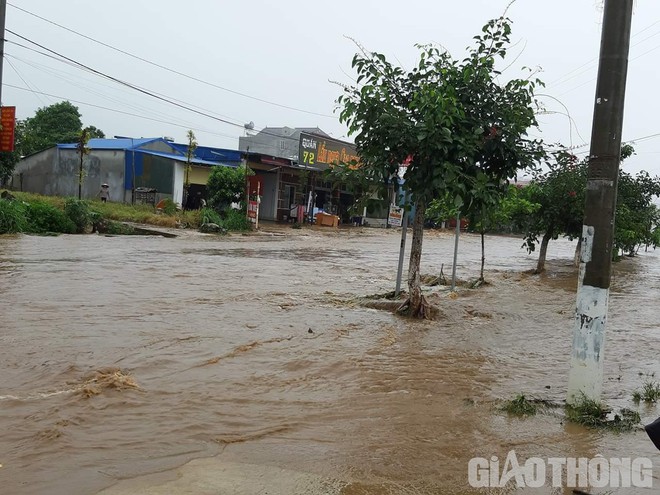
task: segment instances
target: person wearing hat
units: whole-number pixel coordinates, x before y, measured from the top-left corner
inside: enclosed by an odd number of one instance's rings
[[[101,189],[99,193],[99,194],[101,201],[105,203],[109,198],[109,184],[105,183],[101,185]]]

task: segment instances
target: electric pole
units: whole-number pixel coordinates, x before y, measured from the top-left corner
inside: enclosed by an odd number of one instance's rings
[[[5,25],[6,21],[6,10],[7,0],[0,0],[0,105],[2,102],[2,93],[3,73],[4,51]]]
[[[583,226],[576,309],[567,401],[572,404],[579,400],[582,393],[589,399],[600,401],[603,379],[603,358],[610,283],[616,201],[629,48],[630,42],[633,0],[605,0],[599,64],[589,161],[584,222]]]

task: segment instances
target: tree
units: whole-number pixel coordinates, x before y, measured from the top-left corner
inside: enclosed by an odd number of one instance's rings
[[[519,218],[519,226],[524,232],[525,246],[530,253],[534,251],[541,237],[538,261],[535,273],[541,273],[544,269],[549,241],[564,236],[572,240],[581,238],[585,203],[585,191],[587,179],[588,159],[578,160],[576,156],[560,150],[546,172],[538,173],[530,185],[523,190],[529,201],[541,205],[534,213],[525,218]],[[619,174],[617,199],[613,257],[617,259],[620,251],[632,256],[641,244],[655,245],[653,230],[656,223],[657,210],[652,199],[660,195],[660,178],[651,178],[647,172],[641,172],[634,177],[620,169]],[[622,161],[634,154],[634,148],[630,145],[623,145],[621,151]]]
[[[245,201],[246,168],[241,166],[237,168],[224,166],[215,166],[212,170],[207,182],[208,205],[220,213],[230,207],[232,203],[241,203]]]
[[[620,170],[618,182],[614,241],[614,256],[616,260],[621,252],[630,257],[634,256],[642,245],[650,245],[655,247],[660,245],[657,227],[660,222],[660,209],[653,203],[653,199],[660,196],[660,178],[650,176],[648,172],[642,171],[635,176]]]
[[[572,239],[581,237],[584,211],[587,165],[586,161],[578,161],[576,156],[566,152],[561,151],[555,154],[555,160],[549,164],[549,171],[542,173],[538,173],[530,185],[524,189],[525,195],[530,202],[540,205],[536,212],[524,220],[522,227],[524,233],[523,237],[525,241],[524,245],[530,253],[534,251],[541,235],[538,261],[535,273],[540,273],[544,271],[548,245],[550,240],[556,239],[562,235]]]
[[[496,59],[505,57],[509,42],[510,26],[508,19],[501,18],[487,23],[463,61],[457,61],[447,52],[430,45],[420,46],[420,61],[410,72],[393,65],[382,54],[366,52],[362,47],[351,63],[358,73],[357,86],[346,86],[338,101],[341,108],[340,120],[348,125],[349,133],[354,136],[361,162],[361,170],[376,181],[384,182],[398,171],[399,164],[409,161],[405,176],[405,186],[411,195],[415,210],[408,278],[409,290],[408,299],[399,309],[417,317],[428,317],[428,305],[421,292],[420,273],[424,220],[427,207],[434,198],[447,193],[455,198],[456,204],[471,205],[470,191],[479,173],[484,174],[492,183],[499,184],[515,177],[517,170],[532,164],[543,153],[537,142],[526,138],[526,131],[535,124],[533,91],[538,81],[527,79],[514,79],[502,85],[497,80],[500,73],[495,68]]]
[[[0,183],[7,180],[12,174],[16,163],[23,157],[62,143],[78,143],[83,128],[80,113],[77,107],[66,100],[46,107],[39,108],[33,117],[17,121],[15,133],[15,151],[11,153],[0,153]],[[85,128],[88,138],[104,138],[105,134],[95,126],[89,126]]]
[[[480,233],[481,242],[481,261],[479,282],[484,283],[485,253],[485,232],[494,232],[511,231],[516,222],[533,214],[540,208],[539,204],[533,203],[524,196],[523,188],[512,184],[494,191],[494,185],[487,183],[483,183],[483,178],[473,192],[475,207],[470,210],[468,215],[470,227]]]
[[[76,143],[82,129],[81,115],[77,107],[66,100],[46,107],[39,108],[33,117],[26,119],[24,125],[23,139],[20,152],[25,156],[45,149],[60,143]]]
[[[96,127],[92,125],[85,127],[85,129],[90,139],[98,138],[102,139],[106,137],[104,132]]]
[[[187,133],[188,143],[186,154],[186,160],[187,160],[185,169],[184,190],[184,196],[183,200],[184,208],[185,210],[189,201],[190,178],[189,178],[192,165],[192,161],[195,156],[195,151],[198,145],[196,139],[194,132],[190,129]]]
[[[83,166],[84,164],[84,156],[89,154],[89,149],[87,146],[89,139],[87,128],[80,131],[76,147],[79,155],[79,166],[78,189],[78,199],[81,200],[82,198],[82,187],[84,180],[85,175]]]

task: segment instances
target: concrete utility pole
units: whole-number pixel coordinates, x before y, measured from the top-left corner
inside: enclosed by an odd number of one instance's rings
[[[587,398],[600,401],[603,379],[603,355],[610,283],[617,185],[619,168],[626,82],[632,18],[633,0],[605,0],[598,75],[592,131],[585,211],[580,258],[580,266],[572,351],[567,400],[569,404],[574,403],[584,394]]]
[[[6,7],[7,3],[6,0],[0,0],[0,65],[0,104],[2,101],[2,93],[3,73],[4,51],[5,25],[6,21]]]

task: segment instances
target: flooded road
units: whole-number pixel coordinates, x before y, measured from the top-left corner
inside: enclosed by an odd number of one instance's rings
[[[568,372],[576,278],[571,262],[575,246],[565,241],[550,243],[548,272],[542,276],[527,275],[536,260],[520,249],[521,239],[487,237],[487,286],[449,298],[445,289],[434,288],[432,300],[444,314],[434,322],[414,322],[345,302],[353,297],[393,290],[399,241],[397,233],[371,230],[334,233],[286,230],[291,235],[214,237],[185,233],[181,238],[74,236],[48,237],[0,237],[0,465],[0,494],[90,495],[115,484],[133,494],[133,477],[162,472],[159,482],[177,476],[171,470],[193,459],[215,457],[216,469],[252,465],[251,472],[300,473],[332,482],[323,493],[363,494],[402,493],[481,493],[467,484],[467,463],[472,456],[504,458],[512,448],[521,458],[563,456],[648,457],[656,460],[655,485],[660,486],[660,458],[643,431],[620,435],[565,425],[558,416],[544,415],[520,420],[494,410],[498,400],[522,394],[550,400],[564,400]],[[660,250],[615,265],[606,351],[604,399],[610,406],[635,408],[630,394],[654,373],[660,380],[659,339]],[[424,240],[423,274],[450,273],[453,239],[449,234],[429,233]],[[463,280],[478,276],[479,238],[467,235],[461,239],[458,273]],[[660,408],[642,405],[638,408],[645,424],[660,415]]]

